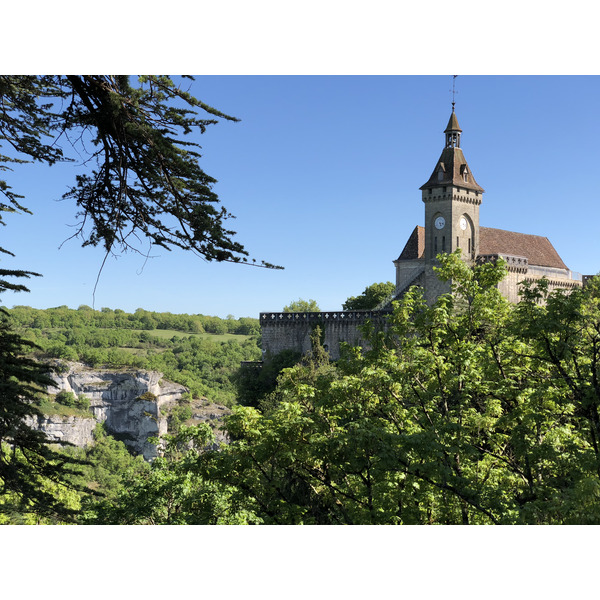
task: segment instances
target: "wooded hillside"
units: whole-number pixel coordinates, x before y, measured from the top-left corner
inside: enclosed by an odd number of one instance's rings
[[[249,318],[225,319],[209,316],[150,312],[139,309],[132,313],[104,308],[98,311],[84,305],[75,310],[64,306],[43,310],[19,305],[9,311],[13,325],[23,337],[35,343],[39,348],[32,353],[39,358],[54,358],[82,362],[93,367],[105,366],[115,368],[129,366],[162,372],[166,378],[188,387],[192,396],[203,397],[230,406],[236,402],[236,389],[232,379],[242,361],[260,360],[260,351],[257,344],[260,331],[258,320]]]

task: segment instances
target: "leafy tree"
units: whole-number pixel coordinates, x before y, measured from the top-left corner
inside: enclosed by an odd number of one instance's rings
[[[277,384],[277,380],[282,370],[293,366],[298,363],[301,357],[301,353],[291,350],[284,350],[263,363],[259,364],[242,365],[235,374],[233,378],[237,391],[237,399],[239,403],[249,406],[258,407],[261,402],[270,394],[275,391]]]
[[[52,384],[50,367],[23,356],[27,351],[35,347],[32,343],[20,337],[11,330],[3,310],[0,323],[0,512],[25,514],[30,513],[62,520],[71,520],[77,511],[61,498],[60,490],[77,488],[66,481],[66,477],[78,472],[79,461],[50,449],[46,435],[32,427],[31,422],[42,414],[35,404],[38,394],[44,392],[46,387]]]
[[[66,155],[69,140],[75,140],[73,150],[83,164],[90,165],[90,170],[79,174],[63,198],[75,200],[80,220],[76,233],[85,245],[103,245],[107,256],[120,250],[138,250],[132,242],[144,235],[151,244],[168,249],[176,247],[191,251],[210,261],[247,262],[248,253],[224,224],[231,216],[222,206],[212,188],[215,181],[199,167],[198,145],[181,138],[194,129],[203,130],[218,119],[237,120],[203,103],[165,77],[141,76],[136,87],[127,76],[22,76],[0,75],[0,169],[7,170],[10,165],[33,161],[49,164],[71,159]],[[49,368],[23,355],[34,346],[13,332],[3,312],[0,327],[0,489],[23,501],[26,508],[44,513],[69,515],[73,512],[43,485],[44,479],[61,485],[73,462],[49,449],[46,437],[25,423],[40,413],[33,405],[34,395],[49,384]],[[5,180],[0,180],[0,224],[4,225],[4,212],[28,212],[21,198]],[[0,290],[26,291],[25,287],[11,282],[10,277],[28,277],[35,274],[26,271],[2,269],[0,273]],[[210,118],[198,118],[196,111],[205,112]],[[261,266],[271,268],[275,266],[263,261]],[[0,253],[11,254],[6,248],[0,248]]]
[[[256,524],[262,522],[253,512],[253,503],[239,494],[235,488],[203,476],[198,472],[197,463],[201,458],[206,447],[214,443],[214,435],[207,424],[188,427],[182,426],[178,434],[165,436],[165,456],[156,458],[147,472],[130,473],[118,494],[91,506],[86,516],[86,522],[97,524]]]
[[[600,286],[596,283],[568,295],[560,291],[549,293],[545,281],[529,288],[516,308],[499,294],[497,284],[504,275],[503,263],[479,265],[471,269],[456,255],[440,255],[439,276],[451,282],[452,292],[429,307],[418,289],[412,289],[396,305],[386,331],[370,332],[370,350],[348,349],[346,357],[334,366],[315,360],[283,371],[276,392],[278,401],[260,411],[251,407],[236,407],[226,423],[233,442],[220,452],[207,455],[199,463],[199,471],[235,488],[258,507],[255,513],[266,523],[510,524],[593,523],[600,522],[600,481],[597,416],[600,405],[597,382],[600,341]]]
[[[391,296],[395,290],[395,285],[389,281],[385,283],[375,283],[365,288],[361,295],[348,298],[342,305],[343,310],[369,310],[374,309],[382,302]]]
[[[56,395],[55,400],[57,402],[64,405],[64,406],[73,407],[77,404],[77,399],[73,392],[68,392],[63,390]]]
[[[77,480],[88,489],[94,490],[101,494],[104,499],[113,499],[120,493],[125,478],[146,473],[150,468],[141,455],[132,456],[123,442],[108,435],[103,425],[98,424],[94,432],[94,444],[84,449],[69,449],[72,453],[85,459],[88,463],[82,470]],[[86,507],[93,503],[98,498],[94,495],[85,494],[82,499],[82,504]]]
[[[300,299],[291,302],[283,308],[283,312],[289,313],[298,312],[319,312],[320,309],[316,301],[312,299],[306,300],[300,298]]]
[[[13,150],[12,155],[0,155],[0,164],[18,163],[29,160],[51,164],[70,159],[67,153],[66,140],[81,140],[73,148],[93,169],[80,175],[63,197],[75,200],[79,210],[80,223],[76,233],[86,245],[103,245],[108,253],[135,248],[132,241],[140,235],[147,237],[152,244],[168,249],[177,247],[189,250],[210,261],[247,262],[248,253],[241,244],[232,239],[234,232],[225,228],[223,223],[233,215],[218,205],[219,199],[212,189],[215,181],[199,167],[199,144],[182,139],[194,129],[203,132],[218,119],[238,121],[198,100],[166,76],[141,76],[135,86],[129,76],[20,76],[2,75],[0,79],[0,144],[7,143]],[[0,209],[27,211],[20,203],[21,197],[3,180],[0,187],[7,202]],[[203,119],[197,115],[198,110],[207,115]],[[275,266],[263,261],[261,266]]]

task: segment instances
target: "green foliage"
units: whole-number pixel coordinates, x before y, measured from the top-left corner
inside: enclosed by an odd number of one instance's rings
[[[258,319],[243,317],[239,319],[221,319],[213,316],[164,313],[149,311],[140,308],[133,313],[126,313],[119,309],[113,310],[104,307],[99,311],[90,309],[74,310],[64,306],[42,310],[24,306],[15,306],[10,312],[15,326],[35,330],[69,330],[65,333],[80,336],[90,329],[102,330],[107,340],[111,340],[112,345],[124,345],[120,341],[127,340],[127,335],[133,336],[140,332],[135,330],[151,331],[160,337],[163,331],[171,330],[185,334],[216,334],[257,335],[261,332]]]
[[[375,283],[365,288],[361,295],[354,297],[349,297],[342,305],[343,310],[370,310],[374,309],[382,302],[391,296],[395,290],[395,285],[391,282],[380,283]]]
[[[236,489],[257,505],[256,513],[265,523],[424,524],[544,524],[600,522],[600,466],[598,417],[600,389],[596,384],[600,367],[600,296],[598,282],[568,295],[560,291],[548,293],[546,281],[527,289],[519,306],[509,305],[495,287],[504,275],[503,263],[467,267],[457,255],[440,256],[439,276],[452,282],[453,295],[442,296],[433,306],[427,306],[418,288],[410,290],[396,305],[385,332],[372,332],[371,350],[349,349],[345,358],[334,366],[314,358],[281,373],[276,393],[278,401],[262,408],[236,407],[226,423],[233,443],[199,462],[201,471]]]
[[[39,397],[52,382],[50,367],[24,355],[36,349],[35,344],[23,338],[12,329],[6,311],[0,309],[0,514],[16,514],[69,520],[73,518],[76,510],[70,501],[69,493],[76,488],[68,483],[68,476],[78,471],[79,462],[55,451],[48,444],[48,438],[32,426],[32,422],[42,414],[36,404]],[[16,277],[16,273],[0,270],[0,276]],[[0,281],[0,292],[12,287]]]
[[[320,309],[316,301],[312,299],[306,300],[300,298],[299,300],[293,301],[288,305],[283,308],[283,312],[289,313],[302,312],[319,312]]]
[[[116,496],[92,505],[87,515],[87,522],[98,524],[252,524],[262,522],[254,515],[252,502],[240,496],[234,487],[222,484],[198,473],[197,462],[202,459],[204,448],[215,442],[210,426],[203,424],[190,427],[182,427],[177,435],[170,435],[165,438],[166,445],[165,456],[154,460],[149,471],[128,476]]]
[[[301,357],[301,353],[291,350],[284,350],[276,355],[267,357],[263,363],[253,363],[241,366],[233,378],[237,391],[237,399],[240,404],[257,407],[264,399],[276,389],[278,377],[282,370],[298,363]]]
[[[171,434],[177,434],[185,423],[193,417],[192,409],[190,405],[192,399],[190,395],[184,395],[178,404],[170,409],[169,416],[169,430]]]
[[[77,402],[77,398],[73,392],[61,391],[55,397],[55,401],[62,405],[70,407],[74,407]]]
[[[242,361],[259,360],[260,352],[255,339],[247,337],[248,332],[259,327],[257,319],[222,319],[200,315],[176,315],[169,313],[152,313],[139,309],[133,314],[104,308],[100,311],[84,309],[73,310],[65,307],[43,310],[19,307],[9,310],[13,322],[18,325],[19,332],[37,345],[35,355],[39,358],[54,358],[71,361],[80,361],[90,366],[115,368],[130,367],[161,371],[167,379],[188,387],[196,397],[208,397],[217,402],[232,406],[236,400],[235,375]],[[141,319],[149,315],[161,327],[179,327],[171,330],[140,330]],[[223,339],[208,331],[227,331]],[[193,328],[208,332],[200,334],[189,333]],[[33,325],[45,322],[49,327],[39,328]]]
[[[75,450],[75,454],[80,456],[88,463],[81,471],[78,481],[88,489],[101,494],[103,498],[115,498],[120,492],[125,478],[135,475],[141,475],[148,472],[150,466],[144,461],[142,456],[132,456],[123,442],[117,440],[107,434],[103,425],[97,425],[94,434],[95,443],[90,447],[80,450]],[[95,501],[96,497],[88,494],[83,498],[83,503],[86,508]]]

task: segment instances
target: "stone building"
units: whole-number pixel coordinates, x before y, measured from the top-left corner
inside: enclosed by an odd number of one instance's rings
[[[436,256],[441,252],[452,252],[460,248],[465,261],[479,261],[494,260],[501,256],[507,263],[508,274],[499,286],[501,293],[512,302],[518,302],[518,284],[523,281],[531,281],[545,277],[549,280],[550,288],[570,289],[582,286],[582,276],[569,270],[547,238],[541,236],[514,232],[479,226],[479,211],[484,191],[476,181],[467,163],[460,145],[461,131],[454,108],[445,131],[445,145],[429,179],[420,189],[425,207],[425,227],[416,226],[399,257],[394,262],[396,269],[396,298],[413,285],[423,286],[427,302],[432,302],[443,293],[449,291],[448,286],[438,280],[433,270],[436,263]]]
[[[450,253],[460,248],[465,262],[498,260],[499,256],[506,261],[508,274],[499,285],[500,292],[511,302],[518,302],[519,282],[547,278],[551,289],[563,288],[569,290],[580,286],[586,278],[569,270],[547,238],[541,236],[514,232],[479,226],[479,212],[484,191],[476,181],[467,163],[460,145],[462,131],[453,108],[445,132],[445,145],[429,179],[420,189],[425,207],[425,225],[415,227],[398,258],[393,261],[396,269],[396,286],[394,295],[377,311],[334,311],[315,313],[260,313],[263,352],[265,356],[289,349],[305,352],[310,349],[310,333],[318,323],[324,332],[324,343],[333,359],[339,358],[340,341],[354,345],[360,342],[361,326],[367,321],[382,322],[391,309],[391,302],[400,297],[413,285],[422,286],[428,303],[433,303],[440,295],[449,291],[449,284],[439,281],[434,271],[437,254],[444,252]]]

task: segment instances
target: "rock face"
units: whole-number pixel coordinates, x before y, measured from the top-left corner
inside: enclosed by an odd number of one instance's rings
[[[44,432],[50,439],[58,441],[65,441],[80,447],[86,446],[93,442],[93,434],[97,421],[92,417],[88,418],[74,417],[76,416],[64,417],[56,415],[47,415],[34,419],[29,419],[28,424]]]
[[[49,416],[38,420],[37,427],[46,433],[52,439],[69,441],[79,446],[84,446],[93,442],[93,433],[96,423],[104,423],[109,433],[126,444],[134,453],[143,455],[147,461],[158,455],[157,447],[148,441],[148,437],[159,437],[167,432],[167,419],[168,409],[179,401],[187,388],[180,385],[162,380],[162,373],[138,370],[116,370],[90,369],[79,363],[68,363],[61,374],[54,376],[55,387],[48,389],[49,393],[56,394],[60,391],[72,392],[77,396],[86,396],[90,401],[91,418]]]

